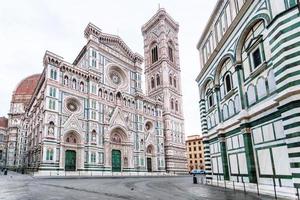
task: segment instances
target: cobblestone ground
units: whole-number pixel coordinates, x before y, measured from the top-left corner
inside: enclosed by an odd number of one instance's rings
[[[132,200],[138,199],[177,200],[242,200],[273,199],[268,197],[257,197],[256,195],[242,192],[235,192],[216,187],[198,184],[192,184],[192,177],[142,177],[134,178],[126,177],[118,178],[114,177],[96,178],[61,178],[57,179],[35,178],[25,175],[21,175],[11,172],[10,171],[8,176],[0,175],[0,200],[58,200],[62,199],[71,200],[78,200],[82,199],[87,200],[91,199],[112,200]]]

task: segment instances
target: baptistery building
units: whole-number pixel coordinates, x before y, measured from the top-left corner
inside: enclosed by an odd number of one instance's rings
[[[184,121],[183,117],[178,42],[179,25],[168,15],[164,9],[159,9],[155,15],[142,27],[142,34],[144,38],[144,57],[132,51],[126,43],[118,36],[105,33],[95,25],[89,23],[83,32],[87,42],[73,62],[67,62],[60,56],[47,50],[43,59],[43,69],[41,74],[35,76],[37,80],[33,93],[26,105],[21,120],[17,125],[20,129],[15,139],[17,145],[26,147],[20,155],[22,166],[37,173],[58,173],[62,171],[123,172],[166,172],[177,173],[185,171]],[[142,89],[142,78],[143,70],[145,75],[145,93]],[[11,113],[13,118],[14,109]]]
[[[300,27],[299,8],[296,0],[219,0],[209,20],[197,46],[200,57],[200,72],[197,78],[200,96],[199,104],[200,108],[205,160],[205,166],[207,173],[207,179],[214,181],[232,181],[243,183],[249,183],[246,187],[255,191],[261,189],[268,189],[274,192],[288,193],[290,198],[295,198],[296,188],[300,186],[300,168],[299,101],[300,95],[299,77],[300,39],[299,35]],[[259,184],[259,188],[250,184]]]

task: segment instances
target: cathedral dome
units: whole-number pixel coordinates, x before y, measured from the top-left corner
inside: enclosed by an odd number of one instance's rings
[[[8,119],[5,117],[0,117],[0,128],[7,128],[8,126]]]
[[[13,94],[12,98],[12,102],[15,103],[23,103],[27,104],[29,101],[34,92],[41,74],[34,74],[22,80],[17,86]]]

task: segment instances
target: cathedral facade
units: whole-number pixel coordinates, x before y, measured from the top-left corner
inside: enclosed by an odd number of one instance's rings
[[[48,51],[44,54],[43,63],[44,67],[42,73],[38,77],[34,91],[25,107],[25,111],[20,118],[18,136],[14,139],[18,148],[23,150],[16,154],[15,159],[19,161],[24,168],[41,173],[68,171],[122,172],[169,172],[176,173],[185,171],[184,125],[182,107],[180,72],[177,35],[179,26],[162,8],[141,28],[144,38],[145,59],[140,55],[132,51],[119,36],[103,33],[101,29],[89,23],[84,31],[84,35],[87,40],[86,44],[82,49],[73,63],[67,62],[60,56]],[[145,61],[145,83],[146,93],[142,89],[142,65]]]

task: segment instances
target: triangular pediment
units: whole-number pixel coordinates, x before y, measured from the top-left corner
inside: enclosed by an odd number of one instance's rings
[[[117,107],[114,111],[109,123],[111,127],[117,125],[128,128],[126,120],[121,110]]]
[[[66,132],[70,130],[77,131],[79,133],[81,133],[83,131],[81,126],[80,123],[75,115],[71,115],[68,120],[64,123],[63,128],[64,126],[64,132]]]

